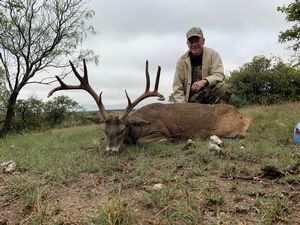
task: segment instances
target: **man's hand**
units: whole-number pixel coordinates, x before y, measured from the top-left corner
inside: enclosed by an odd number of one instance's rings
[[[204,79],[205,80],[202,80],[195,82],[192,84],[191,89],[194,91],[198,91],[204,87],[208,84],[208,81]]]

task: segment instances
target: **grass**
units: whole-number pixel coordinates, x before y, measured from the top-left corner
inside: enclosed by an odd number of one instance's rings
[[[119,225],[130,225],[135,224],[137,223],[135,215],[132,212],[130,206],[124,201],[123,201],[119,198],[117,198],[110,202],[105,205],[105,206],[101,207],[94,217],[90,219],[88,223],[91,225],[104,225],[102,224],[114,225],[118,224]]]
[[[17,162],[17,171],[12,174],[0,174],[0,222],[6,220],[12,223],[28,224],[169,224],[296,224],[300,219],[300,174],[296,172],[277,180],[260,179],[256,180],[233,180],[220,177],[241,176],[255,176],[264,165],[272,165],[282,170],[300,158],[300,145],[293,140],[293,128],[300,119],[300,103],[289,103],[284,105],[264,106],[255,106],[241,109],[242,114],[252,118],[252,124],[244,139],[223,139],[225,155],[214,155],[208,151],[207,140],[196,141],[194,148],[183,150],[184,142],[176,143],[153,143],[146,146],[128,146],[119,154],[107,156],[103,155],[105,144],[103,126],[86,126],[20,135],[13,135],[1,140],[0,147],[0,162],[11,160]],[[162,184],[161,189],[152,189],[157,184]]]
[[[263,210],[263,224],[273,224],[277,221],[281,219],[282,216],[286,213],[288,213],[288,206],[289,202],[288,199],[280,194],[275,194],[271,196],[267,196],[262,200],[262,204],[265,204],[265,206]]]

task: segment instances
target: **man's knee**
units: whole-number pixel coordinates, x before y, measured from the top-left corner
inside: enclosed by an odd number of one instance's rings
[[[217,99],[218,97],[218,102],[216,103],[228,103],[230,98],[230,94],[229,85],[223,81],[224,82],[221,82],[215,86],[216,90],[215,91]]]

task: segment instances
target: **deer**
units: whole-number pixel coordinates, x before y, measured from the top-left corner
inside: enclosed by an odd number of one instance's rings
[[[48,97],[57,91],[73,89],[82,89],[86,91],[93,97],[100,112],[99,117],[95,118],[89,118],[96,123],[104,123],[104,131],[107,143],[105,148],[106,153],[118,152],[123,144],[140,144],[142,145],[153,142],[159,142],[171,140],[194,139],[204,139],[212,135],[231,138],[240,137],[244,136],[251,123],[251,119],[242,116],[236,107],[228,104],[217,104],[213,105],[196,103],[172,103],[168,104],[154,103],[144,106],[137,110],[132,111],[140,102],[149,97],[158,97],[158,100],[164,101],[164,96],[158,91],[161,68],[162,67],[158,66],[154,89],[150,92],[150,77],[148,69],[148,61],[146,61],[145,71],[146,77],[146,87],[144,92],[132,102],[131,101],[126,90],[125,93],[128,103],[126,108],[120,114],[112,113],[108,114],[102,101],[102,92],[98,95],[89,84],[88,77],[88,73],[85,60],[83,60],[84,71],[83,77],[79,74],[71,61],[69,61],[73,72],[80,82],[80,85],[66,85],[57,75],[56,78],[61,85],[53,89],[49,92]]]

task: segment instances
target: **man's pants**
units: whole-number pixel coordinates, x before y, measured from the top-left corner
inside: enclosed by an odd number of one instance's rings
[[[189,98],[189,102],[196,103],[210,104],[227,103],[229,102],[230,95],[228,86],[225,82],[221,82],[216,85],[212,87],[206,87],[200,90],[193,95]]]

